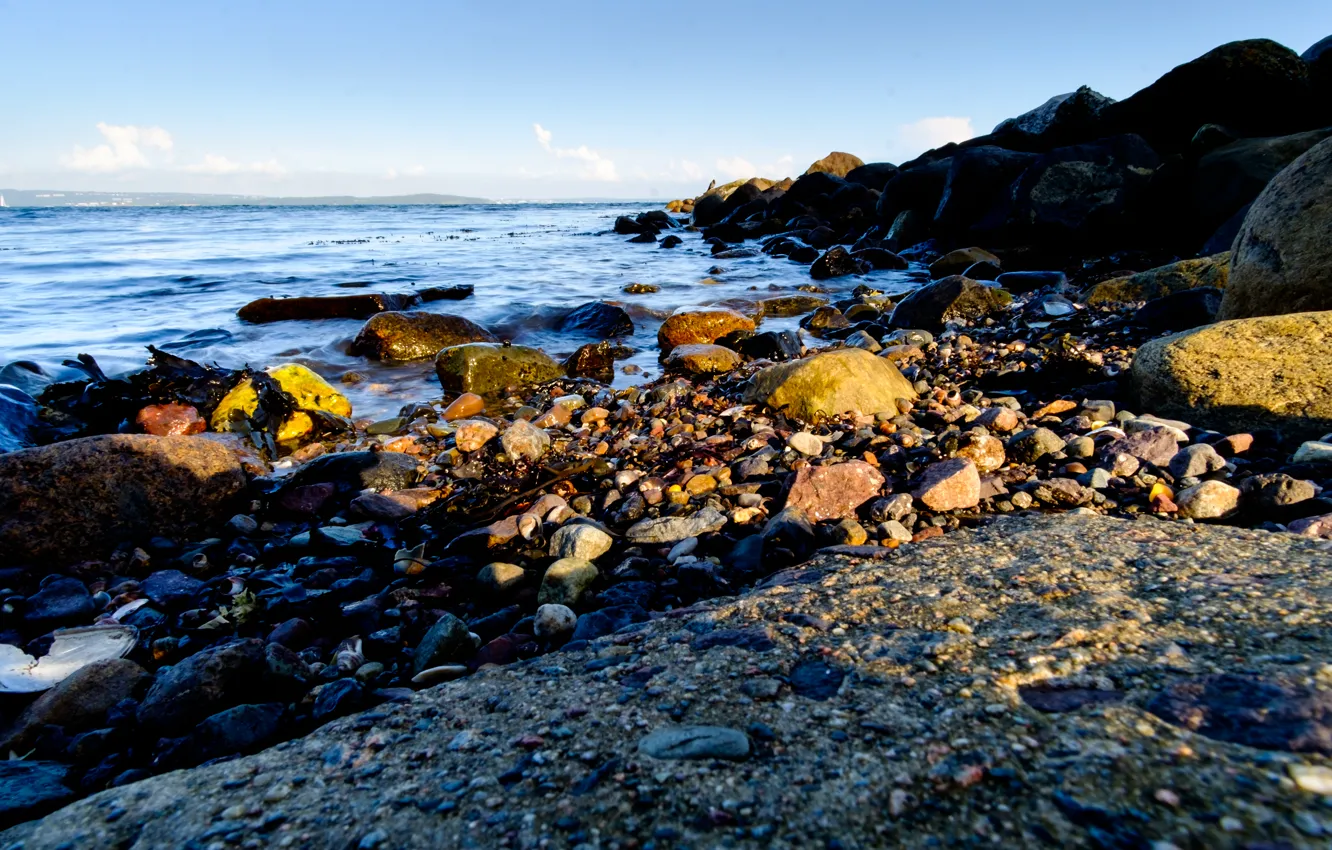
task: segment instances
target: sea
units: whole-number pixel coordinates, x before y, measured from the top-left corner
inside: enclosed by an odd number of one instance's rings
[[[384,418],[409,403],[441,397],[431,362],[385,365],[346,353],[361,320],[320,320],[249,324],[236,317],[239,307],[263,297],[399,293],[430,287],[471,285],[475,293],[465,300],[432,302],[419,309],[465,316],[516,343],[537,346],[560,359],[590,340],[557,331],[560,318],[581,304],[599,300],[624,306],[635,322],[635,333],[623,341],[635,354],[617,365],[617,387],[642,382],[661,373],[655,335],[662,319],[677,307],[792,292],[813,283],[807,266],[768,256],[718,260],[698,232],[676,231],[685,242],[674,249],[632,243],[612,230],[616,217],[661,208],[658,202],[631,203],[526,203],[444,206],[0,208],[0,379],[35,395],[45,382],[83,377],[63,362],[88,353],[112,376],[144,367],[150,344],[187,358],[234,368],[300,362],[326,377],[351,397],[356,417]],[[836,299],[863,283],[894,295],[919,286],[923,272],[912,268],[818,283]],[[660,286],[655,293],[626,294],[623,289],[634,282]],[[763,329],[797,328],[797,318],[764,321]],[[348,371],[365,377],[357,383],[338,383]]]

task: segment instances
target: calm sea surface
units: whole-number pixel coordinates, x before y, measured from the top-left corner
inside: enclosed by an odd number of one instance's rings
[[[416,288],[471,284],[476,294],[467,300],[434,302],[422,309],[464,315],[505,337],[561,357],[588,341],[552,330],[565,312],[587,301],[604,300],[624,305],[636,322],[636,333],[625,342],[637,352],[631,361],[651,376],[659,373],[654,335],[662,315],[677,307],[736,297],[762,297],[812,282],[807,267],[769,256],[716,261],[697,234],[680,232],[686,243],[672,250],[633,244],[611,231],[616,216],[654,208],[650,203],[631,204],[511,204],[446,207],[425,206],[0,209],[0,366],[21,360],[36,362],[53,380],[78,376],[60,363],[79,353],[90,353],[111,375],[143,366],[148,343],[190,358],[233,367],[302,362],[334,381],[350,369],[370,379],[347,389],[357,415],[386,416],[407,402],[440,395],[430,363],[384,366],[345,353],[360,320],[321,320],[252,325],[239,321],[236,310],[260,297],[408,292]],[[888,292],[905,291],[919,282],[910,272],[875,272],[867,278],[847,278],[823,284],[837,294],[866,282]],[[658,293],[627,296],[621,289],[634,282],[660,285]],[[764,328],[795,328],[795,318],[765,321]],[[641,381],[643,376],[620,374],[617,386]],[[16,370],[5,369],[0,382],[12,381]],[[719,264],[725,273],[708,275]]]

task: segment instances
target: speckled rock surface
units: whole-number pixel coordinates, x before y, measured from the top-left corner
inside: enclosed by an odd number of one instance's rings
[[[1331,684],[1332,547],[1300,536],[1165,522],[1066,515],[1014,517],[915,546],[868,550],[885,561],[826,555],[771,577],[754,591],[667,614],[579,648],[475,675],[325,726],[309,736],[251,756],[111,789],[1,835],[5,847],[418,847],[659,846],[810,847],[960,846],[1175,847],[1320,846],[1332,814],[1316,791],[1331,776],[1323,715],[1306,714],[1296,739],[1270,728],[1228,704],[1251,678],[1258,697],[1323,705]],[[739,731],[749,738],[748,752],[715,729],[684,758],[654,758],[644,739],[686,735],[696,726]],[[1197,733],[1162,719],[1188,715],[1190,700],[1209,700]],[[1249,747],[1242,740],[1291,743],[1298,753]]]

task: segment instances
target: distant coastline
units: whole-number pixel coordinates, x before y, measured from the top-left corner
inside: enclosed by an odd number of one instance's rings
[[[452,205],[491,204],[496,202],[486,198],[427,193],[387,196],[361,197],[346,195],[298,197],[277,197],[250,195],[156,192],[102,192],[55,190],[19,190],[0,189],[6,206],[11,208],[54,207],[100,207],[227,206],[247,205],[258,206],[345,206],[368,205]]]

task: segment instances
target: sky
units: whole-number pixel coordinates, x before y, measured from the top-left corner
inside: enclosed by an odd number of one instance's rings
[[[1266,36],[1301,52],[1332,32],[1332,3],[1327,0],[1118,0],[1114,3],[1019,0],[752,2],[505,2],[288,0],[0,0],[0,49],[6,80],[0,87],[0,188],[207,192],[279,195],[450,193],[502,199],[685,197],[697,194],[713,179],[797,176],[831,150],[849,151],[868,161],[902,162],[933,146],[985,133],[1000,121],[1084,84],[1123,99],[1175,66],[1230,40]]]

